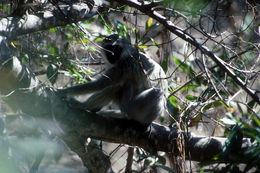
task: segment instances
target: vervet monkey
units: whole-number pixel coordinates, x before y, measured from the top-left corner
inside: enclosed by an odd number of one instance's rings
[[[105,38],[102,42],[101,46],[103,50],[107,67],[106,71],[101,76],[94,80],[86,83],[70,87],[70,88],[57,90],[59,93],[66,96],[75,95],[79,95],[89,93],[93,93],[86,101],[78,103],[76,107],[99,113],[105,113],[106,111],[101,111],[102,107],[103,107],[112,101],[115,104],[121,109],[117,111],[111,111],[107,110],[108,114],[118,113],[121,117],[136,121],[142,124],[149,124],[165,111],[165,95],[167,91],[168,84],[165,78],[166,77],[164,72],[160,65],[153,60],[140,53],[131,45],[130,41],[116,34],[114,34]]]

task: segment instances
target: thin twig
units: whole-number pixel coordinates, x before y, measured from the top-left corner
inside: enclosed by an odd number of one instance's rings
[[[132,171],[133,158],[134,152],[134,148],[130,146],[129,146],[127,151],[128,155],[126,162],[126,164],[125,173],[131,173]]]
[[[206,72],[203,71],[199,73],[195,76],[180,87],[172,92],[168,97],[168,98],[173,95],[180,91],[182,89],[196,79],[201,76]],[[256,47],[253,46],[249,48],[244,51],[241,52],[235,55],[230,58],[229,57],[229,61],[233,60],[233,59],[246,53],[249,51],[250,51],[256,48]],[[210,71],[214,70],[212,69],[219,67],[216,65],[213,66],[209,68]]]

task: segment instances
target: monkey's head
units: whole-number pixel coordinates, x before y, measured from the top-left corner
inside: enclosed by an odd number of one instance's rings
[[[112,34],[104,39],[101,44],[102,47],[107,60],[108,60],[109,63],[114,64],[120,60],[123,60],[130,57],[133,57],[136,52],[137,52],[131,45],[130,41],[117,34]]]

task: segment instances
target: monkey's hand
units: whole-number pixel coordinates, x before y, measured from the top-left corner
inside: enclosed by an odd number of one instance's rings
[[[55,91],[59,97],[60,97],[67,102],[70,107],[73,108],[81,108],[83,107],[82,103],[74,98],[70,97],[67,96],[67,89],[55,89]]]

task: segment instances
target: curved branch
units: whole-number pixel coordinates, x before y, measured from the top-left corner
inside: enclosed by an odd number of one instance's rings
[[[225,65],[225,62],[211,51],[205,46],[201,45],[194,37],[182,29],[176,26],[169,20],[168,19],[157,12],[152,8],[149,7],[151,7],[150,2],[142,3],[137,0],[116,0],[116,1],[121,3],[126,4],[139,10],[145,14],[155,19],[160,23],[163,25],[170,31],[179,37],[188,42],[195,47],[201,51],[201,52],[209,57],[223,70],[249,95],[251,96],[253,100],[259,104],[260,104],[260,99],[258,95],[257,96],[257,92],[247,87],[246,83],[243,81],[238,77],[236,75],[229,67]]]
[[[78,3],[80,4],[66,5],[59,6],[59,8],[57,9],[52,9],[35,13],[36,14],[31,14],[25,15],[21,18],[10,17],[4,18],[0,20],[0,36],[6,37],[11,40],[11,39],[15,39],[18,36],[34,32],[40,31],[59,26],[63,26],[71,23],[83,20],[85,20],[97,14],[96,9],[91,10],[93,8],[90,4]],[[69,15],[69,18],[65,17]]]

